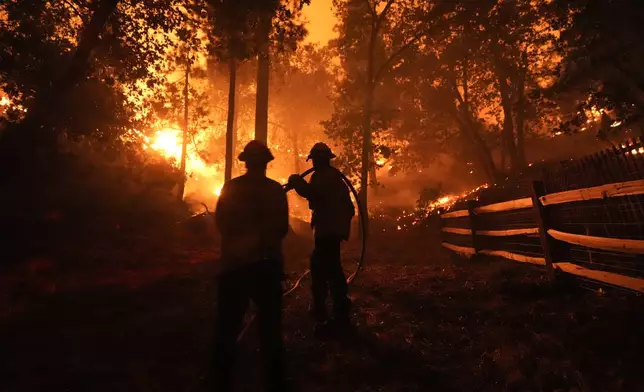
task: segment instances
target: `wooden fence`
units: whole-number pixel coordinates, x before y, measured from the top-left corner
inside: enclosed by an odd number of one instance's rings
[[[553,275],[573,276],[580,284],[609,285],[644,293],[644,141],[639,139],[575,161],[562,162],[558,167],[543,169],[539,180],[528,179],[508,185],[482,190],[477,199],[460,202],[450,211],[441,215],[444,246],[453,251],[469,257],[480,255],[496,256],[536,266]]]

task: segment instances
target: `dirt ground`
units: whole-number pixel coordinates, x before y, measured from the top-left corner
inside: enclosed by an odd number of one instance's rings
[[[600,293],[548,281],[540,269],[501,260],[462,260],[442,248],[436,231],[425,229],[399,231],[376,227],[371,238],[367,263],[351,290],[357,335],[349,341],[319,341],[313,338],[308,312],[308,282],[285,301],[285,336],[290,373],[303,391],[644,391],[644,356],[642,298],[619,292]],[[157,242],[121,252],[107,246],[100,257],[112,262],[90,263],[66,271],[50,260],[34,260],[20,270],[4,272],[0,282],[0,390],[9,392],[56,391],[82,392],[159,391],[197,391],[207,363],[216,300],[212,266],[215,255],[204,243]],[[239,391],[256,391],[260,376],[255,331],[252,327],[241,342],[238,376]],[[310,246],[308,239],[292,237],[287,244],[291,283],[304,267]],[[345,247],[346,270],[353,269],[359,246],[354,240]]]

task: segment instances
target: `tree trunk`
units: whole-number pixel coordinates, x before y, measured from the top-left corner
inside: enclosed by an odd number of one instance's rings
[[[232,167],[232,175],[235,176],[239,175],[239,162],[236,158],[236,154],[238,141],[239,117],[240,108],[239,103],[239,95],[236,90],[236,85],[235,88],[235,97],[234,104],[235,110],[234,109],[233,127],[233,136],[232,141],[233,145],[232,152],[233,150]],[[236,70],[240,67],[237,63],[235,70]],[[234,75],[237,76],[237,73]]]
[[[235,118],[236,108],[235,104],[236,98],[236,79],[237,65],[235,60],[231,59],[229,63],[229,87],[228,106],[227,121],[226,144],[225,167],[224,181],[229,181],[232,177],[235,131]]]
[[[117,7],[119,0],[102,0],[80,38],[78,46],[65,72],[49,87],[44,89],[38,94],[34,103],[29,109],[27,117],[23,120],[22,129],[33,133],[38,128],[56,124],[57,107],[63,99],[86,74],[88,64],[92,51],[99,43],[101,34],[108,19]],[[56,134],[49,129],[38,137],[46,142],[55,142]]]
[[[464,137],[470,141],[476,152],[477,160],[480,166],[486,174],[487,178],[490,183],[496,183],[500,178],[499,173],[494,162],[490,150],[484,140],[478,132],[477,125],[471,118],[469,113],[466,113],[458,108],[455,108],[452,114],[459,125],[459,128]]]
[[[525,97],[525,93],[526,65],[524,64],[519,72],[517,80],[517,97],[516,130],[516,146],[518,170],[524,169],[526,165],[525,144],[525,108],[526,104]]]
[[[361,160],[360,192],[360,197],[363,204],[366,205],[368,201],[369,174],[372,159],[371,148],[372,144],[371,125],[371,116],[373,101],[373,89],[370,85],[367,89],[363,110],[362,129],[363,127],[363,138]]]
[[[519,167],[514,134],[513,108],[511,98],[511,89],[508,83],[508,76],[504,69],[504,65],[501,57],[499,48],[494,45],[492,47],[492,58],[499,87],[499,91],[504,115],[503,123],[502,136],[503,146],[510,161],[511,172],[515,175]]]
[[[491,170],[488,163],[485,158],[484,154],[482,154],[480,146],[472,139],[471,132],[465,129],[465,125],[461,125],[460,127],[461,138],[470,145],[474,153],[474,159],[477,163],[477,165],[484,173],[488,183],[495,183],[495,178],[494,174]]]
[[[461,132],[465,131],[466,135],[471,141],[477,153],[477,157],[479,164],[483,169],[489,182],[493,184],[498,182],[500,178],[499,174],[489,149],[485,142],[476,129],[474,129],[472,125],[466,124],[461,124]]]
[[[463,61],[463,79],[462,83],[463,87],[463,104],[465,113],[469,116],[470,111],[469,106],[469,64],[467,54],[466,54]]]
[[[183,125],[182,146],[180,163],[181,181],[178,188],[178,199],[181,201],[184,195],[186,178],[186,169],[187,147],[189,136],[189,85],[190,63],[189,50],[186,55],[186,64],[184,90],[184,118]]]
[[[298,131],[294,129],[290,132],[292,132],[292,142],[294,158],[294,167],[295,173],[300,173],[301,171],[300,155],[299,142],[299,138]]]
[[[268,144],[268,109],[270,64],[269,61],[270,37],[270,33],[272,22],[272,14],[266,14],[260,22],[258,42],[259,53],[258,54],[258,62],[256,98],[255,129],[255,139]]]
[[[373,152],[371,155],[370,163],[369,178],[370,184],[373,188],[374,194],[378,194],[378,187],[377,170],[377,166],[375,162],[375,158]]]
[[[375,72],[375,56],[374,52],[378,30],[377,32],[378,25],[376,20],[373,20],[368,49],[367,72],[365,83],[365,99],[363,108],[362,129],[363,133],[361,161],[360,190],[359,196],[364,207],[367,208],[368,198],[369,177],[370,167],[372,163],[372,147],[371,120],[375,88],[374,78]]]
[[[461,100],[458,96],[458,91],[453,92],[457,95],[456,99],[461,102],[461,107],[455,110],[455,116],[458,123],[462,139],[468,141],[472,146],[475,153],[478,164],[485,174],[489,183],[496,183],[498,179],[498,172],[490,151],[487,145],[478,132],[476,123],[472,119],[469,106],[469,63],[466,55],[462,63],[463,69],[462,87],[463,85],[463,96]]]
[[[505,171],[507,168],[507,164],[506,159],[507,155],[507,151],[505,138],[501,134],[500,153],[500,170]]]
[[[503,143],[508,157],[510,161],[511,172],[515,175],[520,165],[519,164],[516,145],[515,143],[512,105],[510,93],[510,89],[504,76],[498,74],[498,79],[499,83],[502,106],[504,114],[502,134]]]

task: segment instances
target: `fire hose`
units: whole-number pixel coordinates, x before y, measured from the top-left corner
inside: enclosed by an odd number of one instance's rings
[[[359,220],[361,235],[361,252],[356,270],[347,278],[347,283],[350,284],[354,281],[363,266],[366,252],[367,232],[368,215],[364,205],[360,201],[358,193],[348,178],[338,169],[334,168],[341,177],[345,184],[350,190],[356,201],[358,209]],[[284,298],[294,292],[300,285],[303,279],[310,274],[310,270],[306,270],[297,280],[290,289],[286,290],[283,294]],[[256,315],[254,312],[238,336],[237,341],[239,343],[254,321]],[[213,214],[208,208],[206,204],[202,203],[205,209],[204,212],[194,215],[186,220],[177,222],[177,225],[181,224],[190,219],[211,215]],[[313,167],[299,175],[303,178],[315,171]],[[289,192],[293,188],[284,183],[283,188],[285,192]]]
[[[366,252],[367,232],[368,215],[367,211],[361,202],[357,191],[349,179],[338,169],[333,168],[341,177],[346,186],[348,187],[355,199],[358,209],[359,220],[361,235],[361,252],[356,269],[347,279],[347,283],[350,284],[354,281],[363,266]],[[294,292],[300,285],[303,279],[310,275],[310,270],[306,270],[296,281],[293,286],[284,292],[283,296],[287,296]],[[251,325],[255,317],[254,313],[239,335],[237,341],[239,342]],[[205,212],[197,214],[189,218],[190,219],[213,214],[203,202],[202,204],[205,208]],[[303,178],[314,172],[315,168],[311,168],[299,175]],[[289,184],[283,184],[284,192],[288,192],[293,189]],[[176,224],[180,224],[186,221],[181,221]]]
[[[367,236],[366,229],[368,216],[361,203],[358,193],[350,181],[340,170],[333,168],[341,177],[347,187],[349,188],[355,199],[358,207],[358,211],[361,234],[361,253],[356,270],[356,271],[347,278],[347,283],[351,283],[355,278],[363,266],[366,250],[366,240]],[[308,269],[295,283],[292,288],[286,291],[284,295],[288,295],[297,288],[304,277],[310,273]],[[315,168],[311,168],[299,175],[303,178],[315,171]],[[292,190],[292,187],[286,184],[282,186],[286,192]]]
[[[358,193],[348,178],[339,170],[334,168],[341,177],[346,186],[348,187],[353,195],[357,205],[358,211],[361,234],[361,252],[356,269],[347,279],[347,283],[350,284],[354,281],[363,266],[366,252],[367,230],[368,216],[366,210],[360,201]],[[310,270],[306,270],[296,281],[290,289],[286,290],[283,294],[284,297],[288,296],[298,288],[304,278],[310,274]],[[255,318],[255,314],[253,314],[238,336],[237,341],[241,341],[245,334],[252,324]],[[303,178],[315,171],[315,168],[311,168],[299,175]],[[293,189],[289,184],[284,184],[283,188],[286,193]]]

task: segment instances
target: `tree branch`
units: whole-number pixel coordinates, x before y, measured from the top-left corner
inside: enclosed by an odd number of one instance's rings
[[[276,122],[268,120],[268,124],[276,127],[279,128],[284,131],[289,132],[284,126]]]
[[[377,16],[376,28],[378,31],[391,7],[396,0],[388,0],[382,12],[378,15]],[[375,9],[374,7],[374,11],[375,13]]]
[[[425,36],[431,33],[438,25],[434,24],[432,26],[419,32],[411,39],[390,56],[381,66],[377,71],[374,78],[374,83],[379,80],[383,72],[393,65],[396,60],[407,50]],[[450,1],[443,1],[434,6],[428,15],[428,20],[434,20],[433,16],[437,16],[444,10],[444,6],[450,5]],[[383,15],[391,6],[395,0],[389,0],[383,11]]]
[[[453,93],[455,98],[458,100],[460,107],[464,107],[465,103],[465,101],[461,95],[455,82],[451,81],[450,80],[451,89]]]
[[[85,15],[82,14],[80,10],[76,4],[68,0],[63,0],[77,15],[83,22],[85,24],[87,24],[88,21]]]
[[[407,50],[422,38],[429,31],[422,31],[402,46],[389,57],[379,68],[376,73],[374,77],[374,83],[377,82],[384,72],[391,67],[398,58]]]
[[[372,6],[371,1],[369,0],[364,0],[367,5],[372,16],[372,26],[373,26],[378,18],[378,16],[375,9],[375,6]]]

